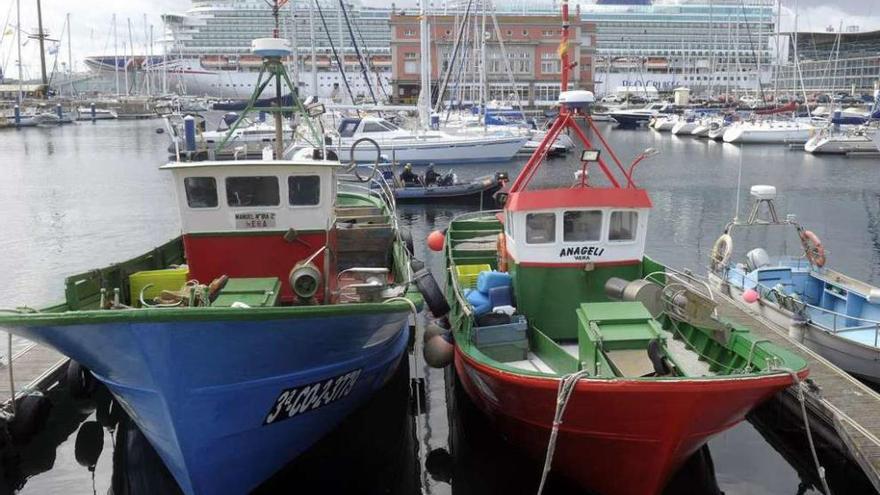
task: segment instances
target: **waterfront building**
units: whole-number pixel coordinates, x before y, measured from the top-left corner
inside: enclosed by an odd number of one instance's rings
[[[557,101],[560,88],[561,64],[559,52],[561,39],[560,17],[550,15],[496,15],[497,28],[488,13],[484,35],[485,43],[486,101],[519,101],[530,106],[552,105]],[[420,90],[420,33],[419,16],[395,13],[391,17],[392,89],[396,101],[415,102]],[[433,84],[439,83],[450,66],[462,15],[429,15],[431,78]],[[593,90],[593,63],[595,51],[595,24],[574,19],[570,29],[569,58],[577,64],[571,74],[571,88]],[[479,101],[480,69],[480,43],[464,45],[459,50],[460,61],[454,62],[454,75],[444,96],[444,101],[460,101],[467,104]],[[478,12],[466,25],[462,37],[482,29],[482,13]],[[471,34],[468,39],[472,40],[480,36]],[[504,62],[505,53],[509,63]]]
[[[590,69],[596,93],[615,92],[617,88],[653,86],[662,91],[688,85],[695,94],[750,91],[757,90],[760,81],[769,84],[772,53],[770,38],[775,29],[773,0],[593,0],[571,3],[572,12],[579,12],[579,22],[595,26],[595,34],[589,37]],[[154,57],[142,68],[136,62],[145,58],[101,55],[88,59],[89,67],[111,77],[121,77],[126,67],[131,68],[130,91],[143,91],[136,85],[138,70],[167,75],[167,88],[172,91],[231,98],[246,98],[254,87],[259,62],[250,55],[250,41],[255,37],[270,36],[274,25],[268,5],[262,0],[193,0],[188,11],[164,14],[166,57]],[[363,57],[368,60],[371,85],[380,97],[391,96],[392,67],[406,62],[392,60],[392,16],[412,16],[417,8],[394,6],[368,7],[349,1],[345,13],[334,0],[320,0],[318,10],[312,0],[293,0],[281,10],[280,35],[291,39],[298,56],[290,61],[293,75],[298,77],[302,94],[339,98],[347,81],[357,99],[368,99],[369,93],[351,40],[354,36]],[[544,17],[550,31],[558,26],[559,2],[552,0],[495,0],[494,11],[509,24],[516,17]],[[463,0],[434,0],[429,6],[429,15],[437,17],[461,15],[466,7]],[[534,88],[534,99],[550,98],[543,81],[536,75],[527,84]],[[333,52],[335,47],[347,77],[341,77]],[[312,76],[312,44],[315,51],[316,78]],[[541,72],[536,59],[531,60],[537,75]],[[548,58],[539,62],[548,66],[554,63]],[[439,28],[439,39],[445,35],[446,28]],[[585,79],[579,81],[583,87],[591,87]],[[511,40],[518,31],[512,28]],[[152,84],[153,90],[164,85]]]
[[[786,41],[789,45],[787,61],[780,68],[778,86],[780,92],[801,95],[804,91],[809,95],[815,93],[837,93],[841,92],[870,95],[880,82],[880,30],[865,32],[841,32],[832,30],[824,32],[798,32],[796,37],[793,33],[786,34]],[[796,38],[797,52],[793,49]],[[799,63],[795,64],[795,52]]]

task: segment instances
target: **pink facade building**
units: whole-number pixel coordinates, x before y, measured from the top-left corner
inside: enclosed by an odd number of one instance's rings
[[[532,106],[550,105],[556,101],[560,88],[561,66],[559,51],[561,36],[561,21],[559,16],[533,15],[497,15],[498,30],[489,17],[485,23],[486,55],[487,100],[510,100],[514,92],[518,93],[521,100]],[[420,29],[418,16],[392,12],[390,20],[393,99],[398,102],[413,102],[420,92]],[[465,39],[444,97],[446,101],[462,101],[466,103],[478,101],[480,78],[479,72],[480,42],[473,43],[482,27],[482,19],[471,17],[466,30]],[[593,90],[593,76],[595,53],[596,28],[594,23],[580,21],[580,15],[574,13],[570,33],[569,52],[570,60],[578,62],[571,73],[569,88]],[[430,15],[431,45],[430,53],[432,86],[438,84],[449,65],[459,27],[453,15]],[[515,82],[514,86],[503,58],[502,45],[509,61],[509,68]]]

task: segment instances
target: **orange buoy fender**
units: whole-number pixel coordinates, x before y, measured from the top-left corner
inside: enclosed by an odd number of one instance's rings
[[[826,255],[824,247],[818,236],[813,232],[809,230],[805,230],[801,232],[800,236],[805,252],[805,254],[810,263],[818,267],[823,267],[826,262]]]

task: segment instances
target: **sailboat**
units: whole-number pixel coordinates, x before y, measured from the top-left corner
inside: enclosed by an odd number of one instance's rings
[[[281,113],[294,111],[319,144],[281,160],[282,142],[262,160],[172,162],[160,168],[173,177],[183,235],[138,257],[65,279],[65,301],[38,309],[25,308],[0,312],[0,326],[12,333],[54,348],[83,365],[104,385],[149,440],[185,494],[246,494],[310,447],[374,394],[398,368],[408,342],[408,319],[423,303],[417,290],[430,276],[410,268],[411,254],[400,234],[393,203],[382,200],[389,195],[349,192],[337,183],[345,168],[321,142],[308,113],[296,99],[293,106],[268,109],[280,127]],[[279,38],[254,39],[251,51],[264,59],[260,80],[289,81],[281,60],[291,52],[287,41]]]
[[[448,316],[449,334],[432,337],[426,350],[453,341],[452,364],[466,394],[511,444],[545,461],[539,494],[551,470],[594,492],[609,495],[660,493],[672,473],[710,438],[736,425],[755,407],[808,374],[805,360],[718,316],[711,291],[695,276],[665,266],[645,256],[650,196],[633,181],[636,166],[655,152],[647,149],[625,168],[589,116],[592,92],[567,89],[568,1],[562,0],[562,88],[559,114],[546,138],[511,185],[503,211],[469,213],[453,219],[443,239],[442,251],[448,268],[446,298],[452,308]],[[583,145],[581,173],[573,186],[542,188],[529,187],[546,159],[547,147],[562,130],[570,130]],[[604,147],[597,149],[582,127]]]

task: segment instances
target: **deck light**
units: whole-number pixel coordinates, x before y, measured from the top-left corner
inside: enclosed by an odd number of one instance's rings
[[[581,162],[594,162],[598,161],[601,150],[586,149],[582,151],[581,158]]]

